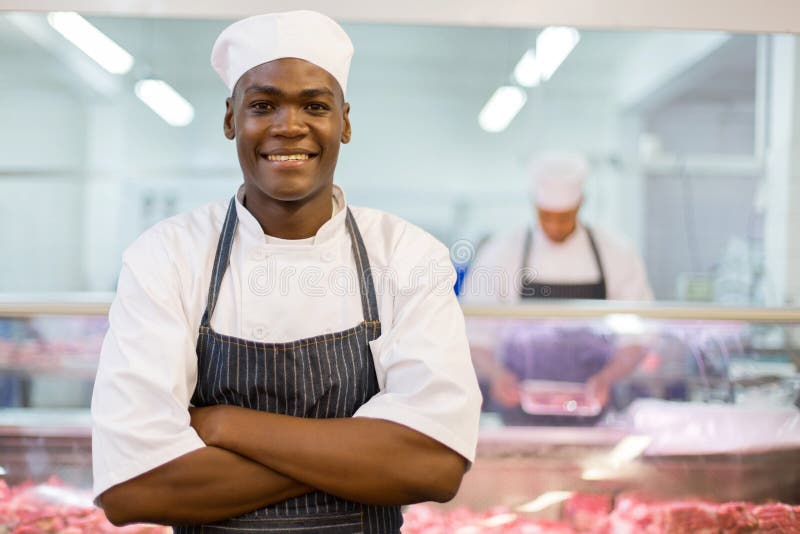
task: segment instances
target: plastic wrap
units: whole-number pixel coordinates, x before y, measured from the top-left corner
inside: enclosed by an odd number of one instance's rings
[[[696,402],[674,402],[651,399],[639,399],[630,405],[627,411],[632,431],[650,436],[652,440],[646,455],[688,455],[744,453],[784,449],[800,448],[800,409],[793,406],[750,406],[723,404],[708,404]]]

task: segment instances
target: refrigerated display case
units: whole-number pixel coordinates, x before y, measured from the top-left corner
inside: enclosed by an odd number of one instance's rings
[[[423,504],[406,508],[404,533],[549,532],[800,532],[800,411],[797,407],[800,383],[800,309],[750,309],[576,302],[530,306],[465,308],[468,335],[475,340],[474,355],[482,350],[493,357],[514,344],[508,340],[546,339],[550,344],[542,353],[557,354],[566,347],[574,349],[594,336],[614,346],[620,338],[642,347],[642,359],[629,374],[615,383],[608,402],[599,413],[584,413],[573,386],[520,382],[534,398],[544,385],[549,396],[533,399],[528,411],[559,410],[551,424],[508,425],[494,403],[484,376],[480,376],[485,398],[477,457],[454,500],[442,505]],[[111,296],[0,300],[0,486],[0,532],[11,532],[8,507],[36,502],[39,510],[56,505],[39,525],[40,532],[64,532],[57,515],[72,511],[90,526],[75,526],[73,532],[98,532],[111,528],[89,503],[91,473],[89,400]],[[559,336],[569,338],[570,344],[560,344]]]
[[[504,407],[495,401],[486,367],[476,362],[485,401],[477,457],[454,500],[444,505],[415,505],[406,511],[406,532],[608,532],[612,533],[763,532],[800,532],[800,334],[800,310],[712,308],[660,304],[645,305],[575,302],[501,307],[464,307],[474,358],[482,352],[505,364],[514,340],[523,339],[532,346],[520,352],[523,359],[556,357],[560,365],[569,365],[570,350],[576,350],[575,336],[595,335],[596,339],[638,345],[643,350],[638,365],[616,383],[600,417],[588,418],[577,412],[582,399],[569,396],[574,387],[552,389],[552,384],[524,382],[531,364],[516,365],[522,403],[526,389],[540,384],[554,401],[544,407],[559,412],[559,417],[541,419],[541,403],[533,408],[530,421],[504,417]]]
[[[93,383],[103,336],[107,328],[108,295],[60,295],[35,298],[7,297],[0,299],[0,534],[74,534],[93,533],[164,534],[172,529],[151,525],[131,525],[121,528],[114,527],[91,500],[91,425],[89,409]]]

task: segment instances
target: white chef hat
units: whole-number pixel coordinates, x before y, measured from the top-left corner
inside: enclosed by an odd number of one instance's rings
[[[353,52],[353,45],[347,34],[334,20],[320,13],[306,10],[252,16],[233,23],[222,31],[212,49],[211,64],[231,91],[241,76],[253,67],[281,58],[298,58],[314,64],[329,72],[338,82],[344,95],[346,91],[348,73]]]
[[[535,159],[531,167],[532,191],[534,202],[540,208],[550,211],[567,211],[576,208],[582,200],[584,183],[589,171],[588,163],[585,157],[580,154],[571,152],[548,152],[541,155]]]

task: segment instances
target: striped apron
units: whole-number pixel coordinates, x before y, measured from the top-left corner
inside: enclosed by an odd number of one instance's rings
[[[351,417],[359,407],[379,391],[372,355],[368,342],[380,336],[381,329],[374,286],[366,250],[357,225],[349,209],[346,214],[346,224],[357,266],[364,321],[347,330],[284,343],[263,343],[218,334],[210,326],[222,279],[227,268],[237,223],[235,202],[232,198],[220,237],[213,268],[207,306],[201,322],[197,347],[198,379],[192,402],[195,406],[232,405],[298,417],[317,418],[336,418]],[[349,501],[320,491],[314,491],[235,518],[207,525],[175,527],[175,534],[214,533],[271,533],[284,532],[338,534],[398,534],[402,523],[401,507],[367,505]]]
[[[598,282],[579,284],[542,284],[523,277],[520,292],[521,298],[570,299],[596,299],[605,300],[607,295],[604,270],[593,235],[590,229],[586,226],[586,230],[600,277]],[[525,239],[523,251],[521,272],[524,273],[532,246],[532,230],[528,228]]]

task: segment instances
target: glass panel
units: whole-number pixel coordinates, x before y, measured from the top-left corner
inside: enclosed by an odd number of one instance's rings
[[[680,308],[657,306],[637,309],[587,304],[583,305],[466,309],[472,350],[485,400],[478,456],[455,499],[446,505],[412,505],[404,514],[408,531],[541,532],[737,532],[797,529],[799,473],[786,467],[800,461],[800,385],[797,310],[776,311],[769,319],[753,309],[732,313],[724,308]],[[583,382],[613,362],[625,362],[624,349],[641,347],[620,371],[601,410],[595,415]]]
[[[797,45],[795,36],[734,34],[693,31],[579,31],[579,42],[549,78],[524,91],[528,100],[502,133],[482,131],[477,116],[498,86],[519,84],[512,73],[526,50],[535,50],[544,29],[347,24],[356,48],[348,90],[354,136],[342,150],[336,177],[352,202],[391,211],[427,229],[454,249],[454,261],[463,272],[491,238],[535,223],[529,192],[531,161],[545,150],[574,150],[586,155],[590,169],[579,219],[593,228],[606,231],[642,256],[656,298],[754,305],[781,305],[794,302],[798,271],[788,230],[798,208],[786,201],[794,190],[795,122],[786,111],[793,107]],[[221,125],[227,91],[207,62],[213,40],[228,21],[91,17],[86,19],[134,56],[134,65],[126,75],[110,74],[58,33],[43,13],[1,14],[0,76],[4,124],[0,170],[0,246],[13,261],[3,263],[0,291],[113,291],[123,250],[145,229],[165,217],[233,194],[241,180],[234,145],[222,136]],[[187,127],[171,127],[135,96],[135,84],[146,77],[166,80],[195,107],[194,119]],[[471,252],[456,257],[456,246],[466,242]],[[620,298],[617,287],[609,287],[610,298]],[[509,245],[520,256],[521,243]]]

